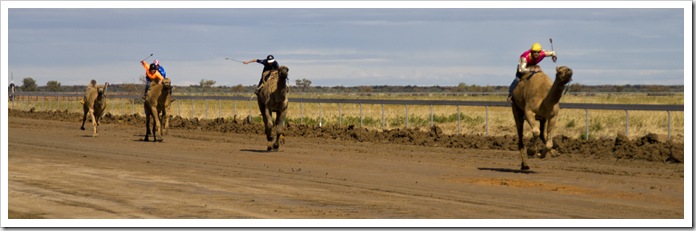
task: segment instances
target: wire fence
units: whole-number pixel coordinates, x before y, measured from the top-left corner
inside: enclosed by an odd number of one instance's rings
[[[409,128],[412,123],[427,124],[431,127],[437,124],[443,120],[435,113],[436,107],[456,108],[456,134],[462,134],[462,121],[470,118],[462,112],[462,108],[466,107],[468,112],[472,107],[481,108],[486,112],[483,118],[484,130],[483,134],[489,135],[491,119],[489,112],[491,108],[510,107],[510,103],[493,101],[430,100],[343,99],[289,98],[289,102],[293,107],[293,116],[299,124],[311,123],[321,126],[327,124],[329,118],[338,126],[353,125],[363,127],[366,118],[373,124],[378,124],[380,129],[399,127]],[[260,120],[256,98],[238,95],[228,96],[175,95],[170,114],[186,118],[243,118],[249,121]],[[65,93],[53,93],[32,92],[16,94],[8,104],[11,109],[45,111],[57,111],[82,112],[82,106],[81,101],[84,94],[79,92]],[[591,132],[589,110],[598,110],[621,111],[625,112],[625,135],[629,137],[630,111],[661,111],[667,113],[667,139],[672,137],[672,112],[684,112],[684,105],[609,104],[560,103],[560,107],[564,109],[577,109],[584,112],[585,116],[584,138],[588,139]],[[111,113],[116,115],[135,114],[144,115],[142,100],[139,96],[112,93],[107,95],[108,103],[107,113]],[[427,111],[428,122],[414,118],[414,111]],[[345,108],[352,112],[357,111],[357,115],[345,115]],[[372,116],[365,116],[366,111]],[[374,117],[381,118],[377,122]],[[447,121],[454,121],[454,117]]]

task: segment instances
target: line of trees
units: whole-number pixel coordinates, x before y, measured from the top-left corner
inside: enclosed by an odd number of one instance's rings
[[[463,82],[460,83],[456,86],[417,86],[413,85],[397,86],[380,85],[370,86],[356,86],[352,87],[338,86],[311,86],[312,81],[308,79],[296,79],[295,86],[291,86],[292,91],[319,93],[376,93],[399,92],[429,92],[433,93],[442,92],[507,92],[509,86],[491,86],[469,85]],[[575,83],[568,86],[570,92],[684,92],[684,85],[584,85]],[[177,92],[196,93],[206,92],[217,93],[243,93],[254,92],[256,85],[244,86],[240,84],[232,86],[214,86],[217,81],[202,79],[198,85],[182,86],[176,86]],[[45,86],[38,86],[35,80],[31,77],[27,77],[22,80],[22,85],[16,89],[23,92],[40,91],[58,92],[61,91],[69,92],[84,91],[87,85],[66,86],[62,86],[60,82],[53,80],[47,82]],[[132,92],[136,93],[144,90],[145,80],[145,76],[140,76],[141,84],[116,84],[112,83],[109,90],[113,92]]]

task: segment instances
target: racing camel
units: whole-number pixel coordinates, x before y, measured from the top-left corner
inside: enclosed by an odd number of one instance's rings
[[[166,135],[169,124],[169,118],[168,113],[170,109],[172,89],[171,80],[166,78],[159,82],[155,81],[152,82],[149,89],[144,103],[144,107],[146,116],[146,133],[144,141],[149,141],[149,135],[153,134],[153,141],[157,141],[158,135],[161,141],[163,141],[163,134]],[[150,129],[150,121],[152,118],[152,129]]]
[[[544,149],[536,155],[543,159],[549,151],[554,152],[553,148],[553,133],[556,122],[556,117],[560,110],[559,103],[566,85],[572,80],[573,70],[565,66],[556,67],[556,77],[553,83],[547,75],[541,71],[526,74],[520,78],[520,82],[512,93],[512,109],[517,130],[518,140],[518,148],[522,161],[521,166],[521,170],[528,170],[526,149],[523,142],[523,129],[525,119],[532,129],[533,137],[530,142],[531,147],[539,137],[545,145]]]
[[[84,124],[89,113],[93,126],[93,137],[98,136],[98,128],[99,122],[101,118],[106,110],[107,102],[105,93],[109,83],[105,83],[103,87],[98,86],[96,80],[91,80],[91,81],[86,90],[86,92],[82,101],[83,105],[83,119],[82,123],[81,130],[85,130]]]
[[[285,117],[287,113],[288,103],[287,95],[289,90],[287,84],[288,74],[289,68],[285,66],[280,66],[278,70],[271,72],[269,76],[262,85],[258,95],[258,105],[263,119],[267,141],[267,151],[278,151],[280,144],[284,139],[283,130]],[[271,131],[274,126],[276,130],[276,136],[275,141]],[[272,121],[272,113],[275,112],[276,114],[275,122]]]

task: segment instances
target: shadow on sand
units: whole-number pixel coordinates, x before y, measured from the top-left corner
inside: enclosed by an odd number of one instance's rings
[[[492,171],[501,172],[512,173],[531,174],[536,174],[536,172],[529,170],[510,169],[504,168],[490,168],[480,167],[477,169],[481,170]]]

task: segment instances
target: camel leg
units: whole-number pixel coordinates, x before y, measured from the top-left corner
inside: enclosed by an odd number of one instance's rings
[[[521,163],[521,170],[527,170],[530,168],[527,164],[527,156],[526,149],[524,146],[523,132],[524,124],[523,114],[524,114],[522,110],[513,105],[513,112],[518,138],[518,148],[522,162]]]
[[[92,109],[90,109],[89,112],[90,115],[92,120],[93,128],[93,137],[94,137],[98,136],[97,129],[97,125],[96,120],[94,114],[94,110]]]
[[[83,118],[81,128],[79,129],[84,130],[85,130],[84,126],[87,116],[88,111],[86,109],[83,114]]]
[[[275,120],[276,135],[275,144],[274,142],[273,149],[274,151],[278,151],[281,142],[284,142],[284,122],[287,110],[285,110],[281,112],[276,112],[276,122]]]
[[[269,109],[268,108],[264,108],[263,113],[263,123],[264,121],[265,130],[264,130],[267,140],[267,151],[271,151],[273,148],[273,142],[272,129],[273,125],[271,119],[272,119],[272,115]]]
[[[554,130],[556,122],[556,118],[555,117],[548,120],[547,128],[547,132],[545,146],[545,150],[547,150],[547,152],[551,153],[552,156],[556,156],[556,154],[557,154],[555,150],[553,150],[553,144]]]
[[[153,126],[153,135],[154,141],[157,141],[157,136],[161,137],[158,139],[163,142],[161,124],[158,115],[158,113],[155,107],[152,107],[151,110],[153,112],[152,115],[154,121]]]
[[[162,128],[163,132],[163,136],[164,136],[168,135],[169,119],[169,118],[165,109],[162,113],[162,116],[160,120],[163,126]]]
[[[145,141],[149,141],[149,135],[151,134],[150,127],[150,116],[146,108],[145,112],[146,114],[145,118],[146,130],[146,134],[144,140]]]
[[[531,111],[526,111],[524,112],[525,118],[523,119],[525,119],[532,129],[533,136],[528,145],[528,147],[529,147],[533,148],[532,150],[536,152],[536,150],[534,149],[534,145],[539,137],[541,132],[540,131],[539,124],[536,120],[534,113]]]
[[[542,143],[545,144],[547,143],[548,137],[547,131],[549,120],[545,119],[541,119],[539,122],[540,132],[540,137],[539,137]],[[545,158],[546,156],[546,154],[549,149],[550,148],[548,148],[541,149],[543,150],[535,155],[540,158]]]

